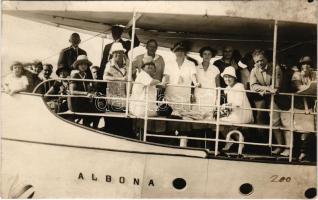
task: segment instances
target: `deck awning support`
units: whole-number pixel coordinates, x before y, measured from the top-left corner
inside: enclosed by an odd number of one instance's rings
[[[141,17],[143,15],[140,13],[138,13],[134,11],[134,17],[129,21],[125,27],[127,28],[125,29],[132,27],[134,23],[136,24]]]
[[[127,117],[129,113],[129,100],[130,92],[132,77],[132,66],[133,56],[135,35],[136,19],[136,11],[134,8],[133,15],[133,16],[131,20],[129,21],[128,26],[131,22],[132,24],[132,31],[131,40],[130,55],[128,73],[128,81],[126,91],[126,108],[125,113]]]
[[[273,51],[272,68],[272,82],[271,86],[273,90],[275,88],[276,78],[276,62],[277,44],[277,36],[278,22],[276,19],[274,22],[273,43]],[[269,146],[272,147],[272,143],[273,127],[273,117],[274,99],[274,94],[271,94],[270,112],[270,121],[269,138]]]

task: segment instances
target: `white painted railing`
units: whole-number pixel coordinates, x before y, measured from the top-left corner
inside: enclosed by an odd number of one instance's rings
[[[216,90],[217,100],[216,105],[210,104],[200,104],[200,106],[211,107],[211,113],[215,108],[217,111],[217,115],[215,120],[200,120],[178,119],[172,119],[164,117],[152,117],[148,116],[148,103],[163,103],[160,101],[149,101],[148,92],[149,86],[146,90],[145,100],[138,100],[128,99],[129,95],[125,98],[111,97],[95,96],[94,99],[104,99],[121,100],[126,101],[126,105],[129,105],[129,102],[135,101],[144,102],[145,114],[143,117],[131,115],[129,112],[129,106],[126,106],[126,110],[125,113],[116,113],[112,112],[98,113],[81,113],[68,111],[63,113],[57,113],[60,115],[66,115],[70,114],[92,116],[96,116],[130,118],[135,118],[144,119],[143,141],[147,141],[147,137],[152,137],[169,138],[180,139],[184,138],[194,140],[210,141],[215,142],[214,156],[218,156],[219,142],[229,142],[229,139],[224,140],[219,138],[220,126],[229,126],[253,128],[263,129],[267,129],[270,131],[268,141],[268,143],[259,143],[242,141],[230,141],[233,143],[248,145],[275,147],[281,147],[290,149],[289,161],[292,161],[293,139],[294,132],[307,132],[316,133],[316,126],[315,131],[309,130],[294,130],[294,114],[309,114],[304,111],[299,112],[294,110],[294,106],[295,96],[316,97],[312,95],[300,95],[292,93],[281,93],[278,95],[284,95],[291,96],[291,109],[287,111],[283,110],[275,110],[271,105],[271,109],[249,108],[239,108],[245,110],[251,110],[267,112],[273,112],[290,113],[291,120],[290,123],[290,127],[274,126],[271,122],[269,125],[249,124],[242,124],[227,122],[220,120],[220,109],[221,91],[227,89],[221,88],[204,88],[202,89]],[[206,138],[182,136],[149,134],[147,130],[149,120],[156,120],[189,123],[199,123],[212,124],[216,125],[216,138]],[[283,131],[290,131],[291,140],[289,144],[281,145],[283,144],[272,144],[272,135],[270,134],[272,129],[279,129]],[[62,80],[66,81],[95,82],[119,82],[117,81],[89,80],[70,79],[55,79],[47,80],[41,83],[42,84],[49,81]],[[56,95],[44,94],[43,97],[83,97],[90,98],[86,96],[72,95]],[[170,102],[166,101],[164,103],[171,105],[183,105],[188,106],[199,105],[194,103]],[[167,87],[188,87],[190,86],[174,85],[168,84]],[[318,115],[316,110],[312,112],[308,115]],[[246,89],[245,93],[256,93]],[[33,90],[36,91],[40,84]],[[270,95],[274,98],[275,93]],[[134,84],[140,84],[134,82],[130,82]],[[125,83],[129,81],[121,81]],[[232,106],[224,106],[230,108]],[[238,152],[241,153],[242,149]]]

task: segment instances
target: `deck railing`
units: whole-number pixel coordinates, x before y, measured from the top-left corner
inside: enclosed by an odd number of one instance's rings
[[[200,120],[178,119],[172,119],[164,117],[154,117],[148,116],[149,103],[159,104],[163,101],[149,101],[148,95],[149,85],[146,89],[146,94],[143,100],[139,100],[129,99],[130,95],[126,95],[126,98],[99,96],[94,96],[94,99],[105,99],[120,100],[125,102],[125,112],[121,114],[111,112],[99,113],[85,113],[71,112],[57,113],[60,115],[74,114],[78,115],[95,116],[131,118],[138,118],[144,120],[143,133],[143,141],[147,141],[147,137],[171,138],[183,140],[183,139],[207,141],[215,142],[214,154],[216,157],[219,153],[219,142],[228,142],[246,145],[266,146],[271,148],[274,147],[282,147],[290,150],[289,159],[290,163],[292,161],[293,139],[294,132],[307,133],[316,133],[316,123],[315,126],[315,130],[295,130],[294,125],[294,114],[301,114],[314,115],[316,118],[317,112],[314,108],[314,111],[309,113],[305,111],[297,112],[294,109],[296,96],[308,97],[312,97],[316,98],[316,95],[301,95],[293,93],[288,93],[270,94],[272,100],[275,95],[283,95],[291,97],[290,110],[274,110],[272,105],[269,109],[253,108],[239,108],[245,110],[268,112],[273,116],[273,112],[290,113],[290,127],[274,126],[271,117],[269,125],[264,124],[236,123],[221,121],[220,112],[221,107],[233,108],[230,106],[225,106],[220,104],[221,100],[221,91],[228,90],[225,88],[203,88],[211,91],[214,90],[216,95],[216,104],[200,104],[194,103],[172,102],[166,101],[163,103],[170,105],[194,106],[211,107],[210,111],[217,110],[216,120]],[[184,136],[172,135],[161,135],[148,133],[148,120],[155,120],[179,122],[189,123],[212,124],[216,126],[216,134],[215,138],[205,138]],[[239,141],[229,141],[229,138],[225,139],[220,139],[219,133],[220,131],[220,126],[249,127],[247,128],[269,129],[268,143],[247,142],[243,140]],[[285,145],[272,143],[272,129],[279,129],[283,131],[289,131],[290,137],[291,138],[290,143]],[[134,101],[137,102],[142,102],[146,105],[144,107],[145,109],[144,116],[134,116],[129,113],[129,103]],[[35,91],[39,88],[41,84],[44,84],[49,81],[57,81],[55,80],[63,81],[96,82],[119,82],[117,81],[91,80],[89,79],[71,79],[69,78],[63,79],[57,78],[59,79],[52,79],[44,81],[33,90]],[[43,94],[44,97],[83,97],[90,98],[90,97],[78,95],[61,95]],[[176,85],[168,84],[167,87],[186,87],[188,88],[193,86]],[[252,93],[256,93],[256,92],[248,90],[238,92]],[[129,84],[140,84],[132,81]],[[317,100],[314,104],[316,109]],[[128,83],[129,81],[120,81]]]

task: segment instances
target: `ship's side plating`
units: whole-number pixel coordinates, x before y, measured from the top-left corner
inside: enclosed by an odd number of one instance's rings
[[[38,198],[76,197],[81,198],[121,197],[140,198],[147,197],[186,198],[239,198],[243,197],[252,198],[305,198],[316,186],[316,166],[308,165],[285,164],[254,162],[208,158],[206,152],[197,150],[172,148],[137,142],[115,137],[100,134],[81,127],[75,126],[56,117],[48,110],[40,97],[29,95],[17,95],[11,98],[3,93],[2,102],[2,192],[1,197],[26,197],[30,196]]]

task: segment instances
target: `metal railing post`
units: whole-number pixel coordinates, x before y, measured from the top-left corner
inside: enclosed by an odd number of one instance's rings
[[[102,42],[101,43],[101,59],[99,60],[102,60],[104,52],[104,39],[105,38],[101,37]]]
[[[146,88],[146,92],[145,97],[146,97],[145,102],[146,103],[145,107],[145,111],[144,124],[144,128],[143,141],[146,141],[147,134],[147,130],[148,116],[148,109],[149,93],[149,87],[151,86],[147,86]]]
[[[133,21],[132,27],[132,31],[130,53],[129,65],[128,72],[128,81],[126,91],[126,108],[125,112],[126,116],[128,116],[129,110],[129,102],[130,92],[132,76],[132,62],[133,58],[134,44],[135,35],[136,17],[136,13],[135,8],[133,12],[133,17],[132,21]]]
[[[273,54],[272,71],[272,84],[271,86],[273,90],[275,87],[276,79],[275,81],[276,75],[276,60],[277,42],[277,34],[278,22],[279,21],[275,20],[274,25],[274,31],[273,48]],[[273,127],[273,117],[274,99],[274,94],[271,94],[270,112],[270,121],[269,138],[269,147],[273,146],[272,145],[272,141]]]
[[[293,161],[292,160],[293,143],[293,139],[294,123],[294,94],[292,94],[291,105],[290,120],[290,142],[289,146],[290,150],[289,157],[289,162]]]
[[[219,86],[217,89],[217,113],[216,128],[216,134],[215,147],[215,151],[214,153],[216,157],[218,154],[218,147],[219,133],[220,113],[220,107],[221,93],[221,89]]]

